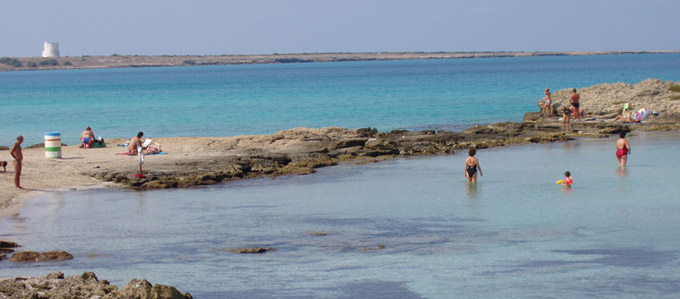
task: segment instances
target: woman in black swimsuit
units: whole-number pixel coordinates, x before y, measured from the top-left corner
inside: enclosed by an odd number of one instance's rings
[[[469,151],[469,157],[466,159],[465,164],[465,175],[468,180],[468,182],[476,183],[477,179],[477,171],[479,171],[479,174],[483,176],[482,172],[481,167],[478,160],[475,156],[476,152],[476,148],[471,148]]]

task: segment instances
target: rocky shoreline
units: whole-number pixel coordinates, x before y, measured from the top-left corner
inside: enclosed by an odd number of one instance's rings
[[[673,91],[680,83],[648,79],[633,85],[621,83],[597,85],[580,90],[585,121],[572,121],[570,132],[563,133],[561,122],[556,114],[547,118],[540,117],[538,112],[527,112],[522,123],[506,122],[473,127],[463,132],[431,131],[413,132],[399,130],[388,132],[380,132],[371,128],[356,129],[332,128],[313,129],[307,128],[298,128],[263,136],[241,136],[222,138],[207,138],[192,140],[203,150],[214,154],[193,157],[187,152],[181,160],[169,160],[159,163],[142,179],[134,177],[130,171],[104,167],[92,170],[86,174],[99,180],[117,183],[126,186],[145,189],[182,188],[264,176],[275,176],[313,173],[315,168],[335,165],[344,162],[364,163],[398,157],[451,154],[460,149],[497,147],[518,144],[563,141],[579,137],[604,137],[633,129],[652,130],[677,130],[680,126],[680,92]],[[631,102],[635,109],[643,107],[656,111],[658,115],[648,117],[643,123],[626,124],[609,122],[625,102]],[[553,111],[558,111],[559,105],[568,105],[569,89],[555,91],[553,98]],[[538,103],[537,111],[542,106],[542,98]]]
[[[552,56],[616,55],[631,54],[650,54],[679,53],[676,51],[575,51],[571,52],[399,52],[353,53],[311,53],[289,54],[221,55],[161,55],[157,56],[123,55],[114,54],[110,56],[85,56],[50,58],[33,57],[15,58],[4,58],[9,62],[0,64],[0,71],[42,70],[51,69],[79,69],[102,68],[151,67],[176,66],[213,65],[259,64],[326,62],[393,60],[438,59],[476,58],[505,57]]]
[[[370,128],[359,129],[327,128],[317,129],[299,128],[264,136],[245,136],[222,140],[210,138],[219,156],[187,157],[181,160],[159,161],[145,173],[147,178],[136,178],[131,171],[103,167],[91,170],[87,174],[101,181],[112,182],[125,186],[143,189],[183,188],[267,176],[297,175],[313,173],[316,168],[336,165],[344,162],[365,163],[400,157],[452,154],[456,151],[473,147],[482,149],[486,148],[522,144],[564,141],[581,137],[606,137],[623,131],[628,132],[635,129],[646,130],[679,130],[680,124],[677,119],[659,119],[641,124],[626,124],[595,121],[572,122],[572,132],[562,133],[561,122],[556,118],[546,119],[539,117],[537,113],[527,113],[524,123],[507,122],[473,127],[463,132],[431,131],[414,132],[396,131],[382,133]],[[211,147],[209,140],[201,140],[207,149]]]
[[[175,287],[158,284],[154,285],[143,279],[134,279],[120,289],[106,280],[99,280],[93,272],[86,272],[80,275],[65,277],[63,272],[55,272],[42,277],[19,277],[7,279],[0,279],[0,298],[12,299],[39,298],[89,298],[112,299],[125,299],[129,298],[142,299],[188,299],[193,298],[190,293],[180,293]]]

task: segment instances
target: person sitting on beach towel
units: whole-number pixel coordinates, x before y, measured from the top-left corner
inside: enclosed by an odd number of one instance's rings
[[[139,131],[137,135],[132,138],[131,139],[128,146],[128,150],[131,156],[137,155],[138,153],[138,147],[141,147],[141,137],[143,137],[143,132]]]
[[[616,118],[611,121],[611,122],[615,122],[619,120],[621,120],[623,123],[632,122],[632,106],[630,102],[626,102],[620,112]]]
[[[80,146],[82,148],[91,148],[95,140],[95,136],[91,128],[91,127],[88,126],[82,133],[80,139],[82,143]]]

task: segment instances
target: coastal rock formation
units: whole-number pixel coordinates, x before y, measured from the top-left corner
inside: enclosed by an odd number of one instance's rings
[[[0,240],[0,248],[16,248],[22,246],[14,242],[8,241]]]
[[[624,103],[631,102],[634,109],[645,108],[658,112],[660,118],[665,119],[680,118],[680,100],[674,99],[673,95],[679,93],[670,91],[671,85],[679,85],[680,82],[666,81],[661,81],[657,79],[648,79],[633,85],[624,83],[600,84],[584,88],[576,88],[580,95],[580,104],[586,115],[599,118],[614,118],[620,111]],[[561,113],[559,108],[569,104],[569,98],[571,95],[571,88],[556,91],[552,94],[554,115]],[[538,101],[539,107],[543,107],[544,99]]]
[[[124,298],[155,299],[188,299],[193,297],[188,293],[182,294],[175,288],[171,286],[161,285],[153,285],[148,281],[144,279],[133,279],[116,294],[113,292],[101,298],[104,299]]]
[[[189,299],[193,297],[188,293],[182,294],[175,288],[171,286],[159,285],[153,285],[146,280],[142,280],[134,279],[118,291],[118,286],[112,285],[106,280],[99,281],[96,275],[91,272],[86,272],[80,275],[65,277],[63,272],[55,272],[42,277],[21,277],[5,279],[0,279],[0,298],[14,299],[25,298],[90,298],[113,299],[125,299],[129,298],[144,299]]]
[[[270,135],[223,137],[191,137],[189,142],[179,138],[165,138],[167,145],[178,144],[182,146],[169,155],[155,161],[152,167],[146,166],[145,178],[136,178],[129,169],[121,169],[116,165],[108,166],[103,162],[100,168],[89,168],[85,174],[103,181],[110,181],[126,186],[143,189],[180,188],[213,184],[235,180],[267,176],[295,175],[314,173],[314,169],[346,162],[362,163],[398,157],[450,154],[459,149],[496,147],[516,144],[563,141],[576,137],[604,137],[634,128],[672,129],[680,126],[674,119],[654,118],[644,124],[626,124],[597,121],[572,122],[572,132],[564,134],[557,118],[543,119],[534,112],[525,114],[525,121],[521,123],[506,122],[473,127],[463,132],[434,131],[412,132],[401,130],[381,132],[371,128],[357,129],[331,128],[314,129],[310,128],[297,128]]]
[[[11,256],[9,260],[13,262],[35,262],[56,261],[74,259],[73,255],[65,251],[51,251],[42,253],[30,251],[24,251],[15,253]]]
[[[8,257],[5,255],[16,251],[13,249],[22,246],[18,244],[17,243],[8,241],[0,240],[0,261],[5,259]]]

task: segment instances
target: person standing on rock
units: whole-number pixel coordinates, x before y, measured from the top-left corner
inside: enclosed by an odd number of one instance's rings
[[[472,183],[476,183],[477,179],[477,172],[478,170],[480,175],[484,175],[482,173],[481,167],[478,160],[475,156],[476,152],[476,148],[471,148],[469,151],[469,157],[466,159],[465,164],[465,175],[468,180],[468,182]]]
[[[568,132],[570,128],[570,120],[571,116],[570,116],[572,111],[570,108],[565,106],[566,107],[562,107],[562,111],[563,115],[562,120],[563,118],[563,132]]]
[[[573,107],[573,111],[574,117],[575,119],[579,120],[581,119],[580,112],[580,108],[579,110],[580,105],[579,101],[580,99],[580,95],[578,94],[576,89],[574,88],[570,97],[570,102]]]
[[[20,184],[20,179],[22,168],[23,155],[21,145],[24,139],[23,135],[19,135],[16,141],[11,148],[10,151],[11,156],[14,158],[14,164],[15,172],[14,177],[15,187],[18,189],[23,189]]]
[[[626,167],[627,160],[627,156],[631,153],[631,149],[629,144],[627,140],[625,139],[626,133],[627,132],[620,132],[619,134],[620,138],[617,140],[616,145],[617,150],[616,153],[617,160],[619,161],[619,165],[622,169]]]
[[[551,93],[548,87],[545,90],[545,98],[544,105],[543,109],[540,114],[542,116],[546,116],[544,115],[547,111],[547,117],[549,117],[552,115],[551,98]]]
[[[130,156],[138,155],[139,165],[139,174],[135,174],[135,177],[140,178],[144,178],[142,166],[144,162],[144,153],[141,140],[144,134],[140,131],[137,135],[132,138],[131,139],[128,145],[128,148]]]

